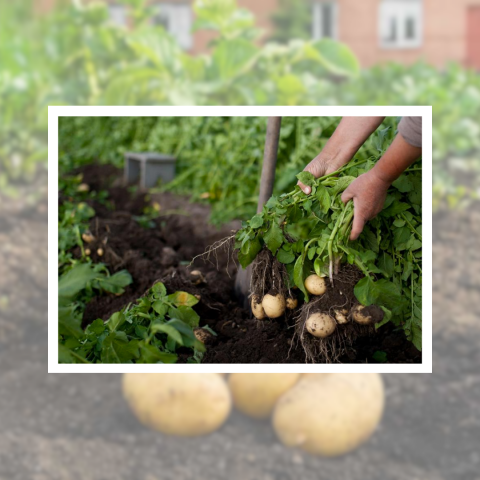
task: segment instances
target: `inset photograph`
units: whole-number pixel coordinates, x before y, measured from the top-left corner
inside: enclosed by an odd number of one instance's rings
[[[64,115],[55,107],[50,110],[50,125],[56,121],[58,136],[57,172],[48,172],[58,179],[58,250],[57,254],[58,318],[50,318],[56,365],[64,369],[80,363],[89,371],[99,371],[88,364],[120,364],[132,367],[100,371],[136,371],[133,364],[143,364],[142,371],[169,371],[183,364],[187,371],[208,371],[213,365],[256,364],[255,371],[274,372],[277,364],[298,364],[308,371],[357,365],[360,371],[388,371],[389,365],[402,364],[407,371],[426,371],[431,350],[431,303],[423,310],[423,285],[431,292],[431,247],[424,253],[430,256],[423,279],[423,234],[431,240],[431,214],[424,226],[424,169],[431,179],[431,107],[409,107],[414,115],[403,115],[399,107],[371,108],[309,107],[305,109],[275,108],[272,116],[226,116],[197,114],[168,116]],[[431,180],[429,192],[427,211],[431,212]],[[391,111],[392,115],[378,115],[378,110]],[[306,115],[295,115],[294,110],[306,110]],[[326,109],[339,115],[322,115]],[[146,370],[145,363],[158,365]]]

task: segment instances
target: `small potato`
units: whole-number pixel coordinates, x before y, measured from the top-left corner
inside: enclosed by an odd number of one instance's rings
[[[338,324],[344,324],[348,323],[348,310],[344,309],[337,309],[333,312],[335,313],[335,318]]]
[[[231,391],[235,407],[243,413],[254,418],[267,418],[271,413],[278,398],[295,385],[301,375],[297,373],[232,373],[229,377],[228,383]]]
[[[219,428],[227,418],[231,409],[231,396],[225,381],[218,373],[126,373],[123,378],[123,392],[128,404],[137,418],[146,426],[164,433],[181,436],[194,436],[207,434]]]
[[[206,281],[201,271],[197,270],[190,271],[191,281],[194,285],[198,285],[206,283]]]
[[[82,240],[86,243],[90,243],[94,241],[95,239],[95,237],[89,232],[84,232],[82,235]]]
[[[262,305],[266,315],[270,318],[277,318],[283,315],[285,311],[286,306],[285,299],[282,294],[272,295],[268,294],[264,296],[262,301]]]
[[[90,189],[89,185],[85,183],[81,183],[77,188],[77,192],[88,192]]]
[[[287,446],[297,446],[310,453],[329,457],[342,455],[356,448],[370,437],[382,417],[384,398],[383,384],[378,374],[304,374],[305,376],[290,390],[280,398],[276,405],[273,415],[273,426],[280,440]]]
[[[286,302],[286,308],[291,310],[295,309],[298,305],[298,299],[294,297],[287,297]]]
[[[314,274],[307,277],[304,283],[306,289],[310,294],[315,295],[322,295],[326,292],[327,288],[327,283],[324,278],[318,276],[318,275]]]
[[[316,337],[325,338],[333,334],[336,328],[336,322],[331,316],[326,313],[314,313],[308,317],[305,323],[306,328],[309,333]]]
[[[253,295],[251,299],[251,307],[253,315],[258,319],[262,319],[266,317],[266,315],[260,299],[257,295]]]
[[[354,321],[362,325],[373,325],[382,321],[384,316],[384,313],[382,309],[375,305],[371,305],[367,307],[359,304],[355,306],[352,310],[352,316]]]
[[[101,248],[98,248],[97,251],[97,255],[99,256],[103,256],[104,252],[105,251]]]
[[[213,336],[211,333],[204,329],[200,327],[196,327],[193,332],[196,339],[203,343],[204,343]]]

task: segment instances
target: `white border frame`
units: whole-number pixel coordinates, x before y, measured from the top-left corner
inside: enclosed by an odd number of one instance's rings
[[[48,308],[49,312],[48,347],[48,372],[72,373],[177,372],[210,372],[227,373],[238,372],[261,373],[311,372],[335,372],[358,373],[374,372],[383,373],[432,373],[432,106],[378,106],[373,107],[351,106],[264,107],[171,107],[81,106],[48,106],[48,112],[48,169],[49,197],[48,208],[49,212],[48,233]],[[423,313],[423,364],[417,364],[89,364],[58,364],[58,357],[58,146],[58,120],[60,116],[239,116],[419,116],[423,116],[423,179],[422,183],[423,219],[422,227],[423,245],[423,293],[422,297]]]

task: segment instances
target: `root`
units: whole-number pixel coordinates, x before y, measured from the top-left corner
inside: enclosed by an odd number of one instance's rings
[[[343,325],[337,324],[337,328],[331,336],[323,339],[312,336],[306,329],[306,321],[313,312],[326,312],[335,318],[335,310],[345,308],[350,311],[356,301],[353,295],[336,296],[330,288],[324,295],[312,297],[311,301],[302,306],[299,313],[295,319],[295,330],[294,339],[300,342],[305,352],[307,363],[339,363],[341,358],[350,350],[357,337],[369,335],[375,332],[375,326],[362,326],[352,321]],[[335,277],[335,283],[337,290],[347,290],[348,285],[354,285],[362,275],[358,270],[349,266],[344,266]]]
[[[235,263],[234,249],[235,243],[235,234],[228,237],[219,240],[210,245],[205,252],[194,257],[189,264],[188,267],[192,266],[196,259],[200,258],[204,261],[216,266],[217,270],[219,270],[219,261],[217,253],[218,249],[224,249],[227,253],[227,261],[226,270],[230,277],[229,271],[230,259]],[[210,258],[213,257],[214,261]]]
[[[252,273],[250,281],[250,288],[251,296],[255,295],[262,299],[267,293],[276,294],[280,293],[284,296],[291,295],[290,289],[288,283],[288,274],[284,265],[277,260],[268,249],[264,248],[257,256],[252,265]]]

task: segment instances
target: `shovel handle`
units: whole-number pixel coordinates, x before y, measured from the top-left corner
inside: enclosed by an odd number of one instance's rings
[[[264,157],[263,161],[259,195],[257,209],[257,213],[261,212],[264,205],[272,195],[275,177],[275,173],[280,130],[282,117],[268,117],[266,138],[265,142]]]

